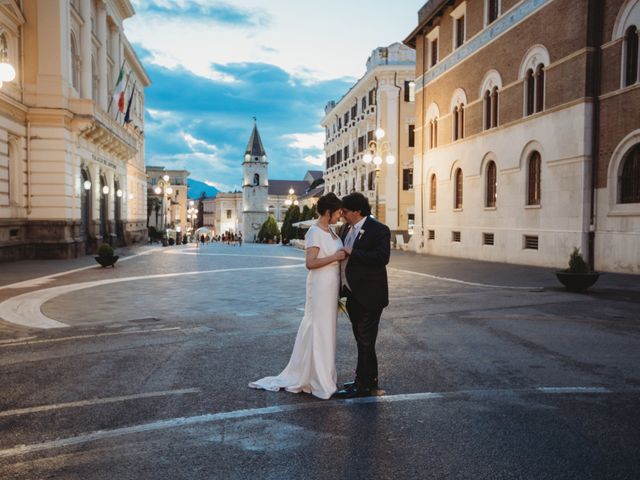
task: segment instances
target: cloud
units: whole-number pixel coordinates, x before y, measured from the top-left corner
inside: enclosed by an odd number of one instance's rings
[[[316,133],[296,133],[283,135],[283,138],[290,141],[289,146],[293,148],[306,149],[324,149],[325,132],[318,132]]]
[[[305,162],[314,166],[322,166],[325,162],[325,157],[323,153],[315,156],[308,155],[303,158]]]

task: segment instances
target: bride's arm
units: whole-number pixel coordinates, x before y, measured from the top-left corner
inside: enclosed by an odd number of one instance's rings
[[[307,269],[315,269],[323,267],[334,262],[343,260],[346,256],[344,250],[340,249],[335,254],[326,257],[318,258],[319,252],[320,251],[319,247],[308,247],[305,252],[305,265]]]

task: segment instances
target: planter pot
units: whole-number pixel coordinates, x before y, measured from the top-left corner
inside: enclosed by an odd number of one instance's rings
[[[96,256],[94,257],[97,262],[103,267],[107,267],[109,266],[114,267],[117,260],[118,260],[119,256]]]
[[[576,292],[580,292],[585,290],[595,284],[601,274],[597,272],[581,273],[574,273],[563,271],[557,271],[556,275],[558,279],[569,291]]]

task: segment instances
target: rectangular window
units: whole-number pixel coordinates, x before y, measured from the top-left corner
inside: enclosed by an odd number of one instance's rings
[[[438,39],[436,38],[431,41],[431,46],[430,50],[431,54],[430,65],[432,67],[436,65],[438,61]]]
[[[346,112],[344,115],[344,122],[345,128],[349,122],[349,112]]]
[[[367,146],[374,138],[374,131],[370,131],[368,132],[367,133]]]
[[[342,159],[342,150],[338,150],[336,153],[336,162],[337,164],[341,163]]]
[[[410,147],[414,147],[415,145],[415,125],[409,125],[408,132],[408,146]]]
[[[369,91],[369,97],[368,101],[369,105],[375,105],[376,103],[376,89],[374,88]]]
[[[487,0],[487,25],[493,23],[497,18],[499,14],[499,0]]]
[[[352,120],[356,120],[355,119],[357,115],[357,102],[351,109],[351,114]]]
[[[340,117],[338,120],[338,127],[337,127],[339,131],[342,127],[342,120]]]
[[[365,149],[366,144],[365,141],[365,136],[361,136],[359,137],[358,138],[358,151],[359,153],[364,151]]]
[[[413,235],[414,234],[415,220],[415,214],[409,213],[408,216],[408,231],[409,235]]]
[[[411,102],[415,101],[415,82],[413,81],[405,81],[404,84],[404,101],[407,102]]]
[[[226,217],[227,219],[231,219],[232,215],[232,210],[226,210]]]
[[[493,246],[494,244],[494,234],[492,233],[483,233],[483,245]]]
[[[435,230],[428,230],[428,240],[435,240]]]
[[[538,236],[534,236],[526,235],[524,237],[524,249],[538,250]]]
[[[345,160],[349,158],[349,147],[348,145],[344,147],[343,152],[344,158]]]
[[[455,39],[455,48],[459,48],[464,43],[465,39],[465,16],[463,15],[458,18],[455,21],[456,34]]]
[[[413,169],[411,168],[406,168],[408,169],[403,169],[403,190],[406,191],[412,189],[413,189]]]
[[[453,231],[452,234],[452,242],[458,243],[461,242],[461,232],[459,231]]]

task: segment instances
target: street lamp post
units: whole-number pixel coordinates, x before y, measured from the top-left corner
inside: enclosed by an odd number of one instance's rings
[[[187,220],[189,220],[191,224],[191,230],[193,231],[195,227],[193,223],[197,220],[197,216],[199,212],[199,210],[195,207],[195,203],[192,199],[189,202],[189,207],[187,211]],[[195,240],[197,244],[198,239],[196,238]]]
[[[368,165],[373,163],[375,168],[375,217],[379,218],[378,206],[379,204],[379,180],[381,165],[384,159],[388,165],[393,165],[395,162],[395,157],[391,154],[391,150],[389,142],[383,139],[385,135],[385,131],[381,128],[377,128],[375,132],[376,139],[372,140],[368,143],[367,152],[363,156],[363,162]]]
[[[298,202],[297,197],[295,194],[295,190],[291,187],[288,192],[288,194],[287,198],[284,202],[285,206],[289,207],[293,205],[299,205],[299,200]]]
[[[173,188],[171,187],[169,175],[165,174],[154,189],[154,193],[157,195],[162,195],[162,229],[165,230],[168,216],[167,214],[168,210],[165,204],[167,197],[173,194]]]

